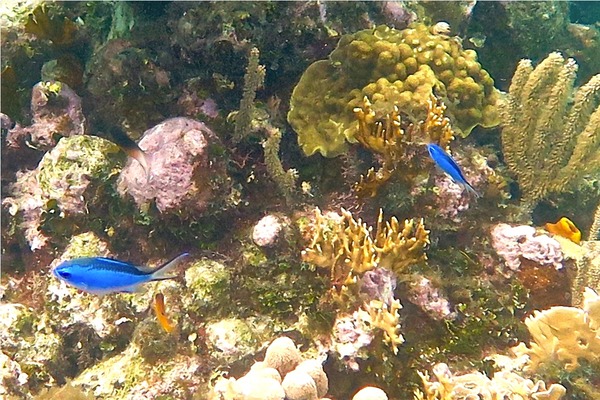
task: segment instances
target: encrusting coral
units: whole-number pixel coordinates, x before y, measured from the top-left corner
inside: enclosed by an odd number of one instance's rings
[[[537,371],[541,366],[556,362],[564,366],[565,370],[572,371],[578,367],[581,359],[593,362],[600,360],[600,295],[586,287],[583,297],[583,303],[582,308],[570,307],[552,307],[547,310],[534,312],[532,316],[528,317],[525,322],[532,339],[529,346],[522,342],[512,350],[517,357],[527,356],[528,360],[524,371]]]
[[[537,233],[535,227],[525,226],[512,226],[502,223],[494,226],[491,231],[492,245],[496,251],[505,261],[506,266],[513,271],[519,270],[524,262],[530,262],[542,266],[557,269],[563,269],[563,256],[559,242],[547,235]]]
[[[25,146],[27,143],[39,149],[47,150],[53,147],[59,138],[84,134],[86,121],[82,111],[81,98],[67,85],[57,81],[44,81],[38,83],[33,87],[31,101],[32,125],[25,127],[18,125],[8,132],[7,143],[9,147]]]
[[[425,24],[414,24],[410,28],[400,31],[383,26],[343,36],[328,60],[317,61],[306,70],[292,94],[288,120],[298,135],[298,141],[305,154],[310,155],[319,152],[326,157],[334,157],[345,152],[347,148],[347,141],[354,142],[358,124],[353,118],[351,111],[362,103],[364,96],[368,96],[377,112],[391,113],[395,105],[414,120],[423,119],[426,111],[425,107],[434,89],[449,107],[449,113],[455,126],[462,135],[467,135],[475,125],[482,125],[488,127],[497,125],[498,121],[495,105],[498,94],[488,73],[482,69],[473,50],[463,50],[459,40],[440,33],[434,33]]]
[[[558,53],[552,53],[534,69],[530,60],[525,59],[520,62],[512,79],[507,99],[501,103],[500,110],[502,117],[502,146],[505,159],[511,171],[516,175],[523,194],[524,204],[531,206],[551,192],[562,192],[577,185],[584,175],[598,170],[600,163],[600,75],[595,75],[584,85],[575,91],[573,86],[576,77],[577,65],[573,59],[566,60]]]

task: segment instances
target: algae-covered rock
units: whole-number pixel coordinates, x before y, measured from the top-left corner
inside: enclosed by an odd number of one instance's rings
[[[185,270],[185,283],[187,288],[191,295],[184,297],[183,301],[187,310],[191,312],[197,312],[203,314],[213,311],[219,310],[227,306],[230,299],[230,285],[231,275],[228,267],[221,263],[213,260],[204,259],[200,259]]]
[[[198,391],[198,387],[202,380],[198,378],[198,373],[204,361],[199,357],[178,355],[154,364],[149,363],[139,355],[139,348],[133,344],[120,354],[107,358],[90,368],[84,371],[71,382],[73,386],[80,388],[84,391],[93,395],[95,399],[118,400],[157,399],[187,399],[192,398],[192,394]]]
[[[79,135],[60,140],[57,146],[45,155],[38,166],[38,174],[37,179],[43,194],[49,199],[57,202],[62,211],[74,213],[85,213],[86,195],[90,201],[89,195],[95,193],[85,193],[92,182],[97,185],[102,184],[119,171],[119,164],[122,159],[118,146],[107,140],[95,136]]]
[[[207,343],[211,352],[212,356],[216,358],[218,362],[224,365],[228,365],[232,362],[253,354],[257,351],[260,345],[260,333],[252,321],[247,321],[236,318],[228,318],[213,323],[207,324],[206,328],[207,338]]]
[[[134,333],[133,343],[138,346],[140,355],[148,362],[153,364],[161,360],[170,359],[177,354],[178,344],[176,337],[165,333],[152,317],[144,320],[138,324]]]
[[[463,49],[459,39],[442,33],[433,33],[434,29],[420,23],[400,31],[383,26],[343,36],[336,49],[331,53],[329,60],[317,61],[306,70],[292,95],[288,120],[298,135],[299,144],[308,156],[318,151],[325,156],[334,157],[344,152],[347,147],[346,141],[354,142],[354,135],[358,125],[352,110],[361,105],[364,97],[368,96],[375,110],[390,113],[395,105],[415,120],[425,119],[428,100],[434,91],[448,106],[449,115],[457,132],[465,136],[477,125],[488,127],[497,125],[498,121],[495,104],[498,94],[492,78],[478,63],[475,51]]]
[[[51,236],[55,242],[70,236],[77,227],[76,220],[83,226],[82,220],[88,216],[90,211],[109,207],[113,192],[111,181],[120,169],[124,156],[116,145],[109,141],[95,136],[77,135],[62,138],[54,148],[45,154],[35,170],[17,174],[17,181],[9,187],[9,196],[2,201],[10,215],[16,217],[12,222],[17,226],[14,232],[22,232],[32,250],[37,250],[43,248]],[[96,225],[103,222],[95,218]]]

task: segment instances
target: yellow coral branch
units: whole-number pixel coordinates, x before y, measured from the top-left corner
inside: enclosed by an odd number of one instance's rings
[[[351,213],[342,209],[342,216],[337,218],[326,218],[317,207],[315,214],[315,222],[311,243],[302,253],[303,260],[323,268],[329,268],[331,272],[331,282],[338,291],[344,286],[354,282],[354,277],[372,269],[377,266],[389,269],[397,273],[401,273],[409,266],[426,260],[424,249],[429,242],[428,233],[424,226],[423,221],[406,220],[402,226],[394,216],[387,222],[383,223],[383,213],[380,209],[376,233],[372,236],[372,229],[360,220],[355,220]]]
[[[394,106],[393,111],[384,115],[377,115],[369,99],[365,96],[361,107],[353,108],[358,124],[358,128],[354,137],[358,143],[368,150],[381,155],[381,166],[376,173],[374,168],[370,169],[366,175],[362,175],[360,181],[354,185],[353,189],[359,197],[374,197],[377,193],[378,189],[392,177],[395,171],[401,170],[404,178],[409,180],[415,174],[417,169],[411,157],[407,157],[410,146],[421,146],[425,143],[434,142],[449,151],[449,144],[454,138],[454,133],[451,127],[449,119],[445,116],[446,106],[433,95],[427,100],[427,113],[425,119],[415,124],[408,125],[407,129],[403,129],[399,108]]]

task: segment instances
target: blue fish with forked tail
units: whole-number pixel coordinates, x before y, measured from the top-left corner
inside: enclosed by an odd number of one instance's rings
[[[135,292],[143,284],[148,282],[175,278],[167,273],[180,263],[189,253],[183,253],[166,263],[152,270],[146,270],[129,263],[113,259],[101,257],[78,258],[63,262],[51,271],[54,276],[72,286],[86,292],[102,296],[106,294],[118,292]]]
[[[455,161],[445,150],[435,143],[428,143],[427,148],[430,156],[437,166],[443,170],[454,182],[464,187],[471,192],[477,197],[481,197],[479,193],[471,186],[464,176],[460,168]]]

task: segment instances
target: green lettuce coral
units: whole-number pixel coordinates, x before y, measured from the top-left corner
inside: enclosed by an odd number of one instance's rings
[[[358,126],[352,109],[361,105],[365,96],[369,97],[375,110],[390,113],[396,104],[401,111],[416,120],[425,119],[428,102],[433,92],[447,104],[449,117],[458,133],[465,136],[476,126],[492,127],[499,123],[495,104],[499,93],[495,88],[493,80],[477,61],[476,51],[463,49],[458,39],[439,32],[439,26],[430,28],[422,24],[414,24],[408,29],[398,30],[384,26],[357,32],[343,37],[328,59],[315,62],[306,70],[292,94],[288,121],[298,134],[298,142],[307,156],[319,152],[326,157],[334,157],[346,151],[347,141],[355,142],[354,136]]]

